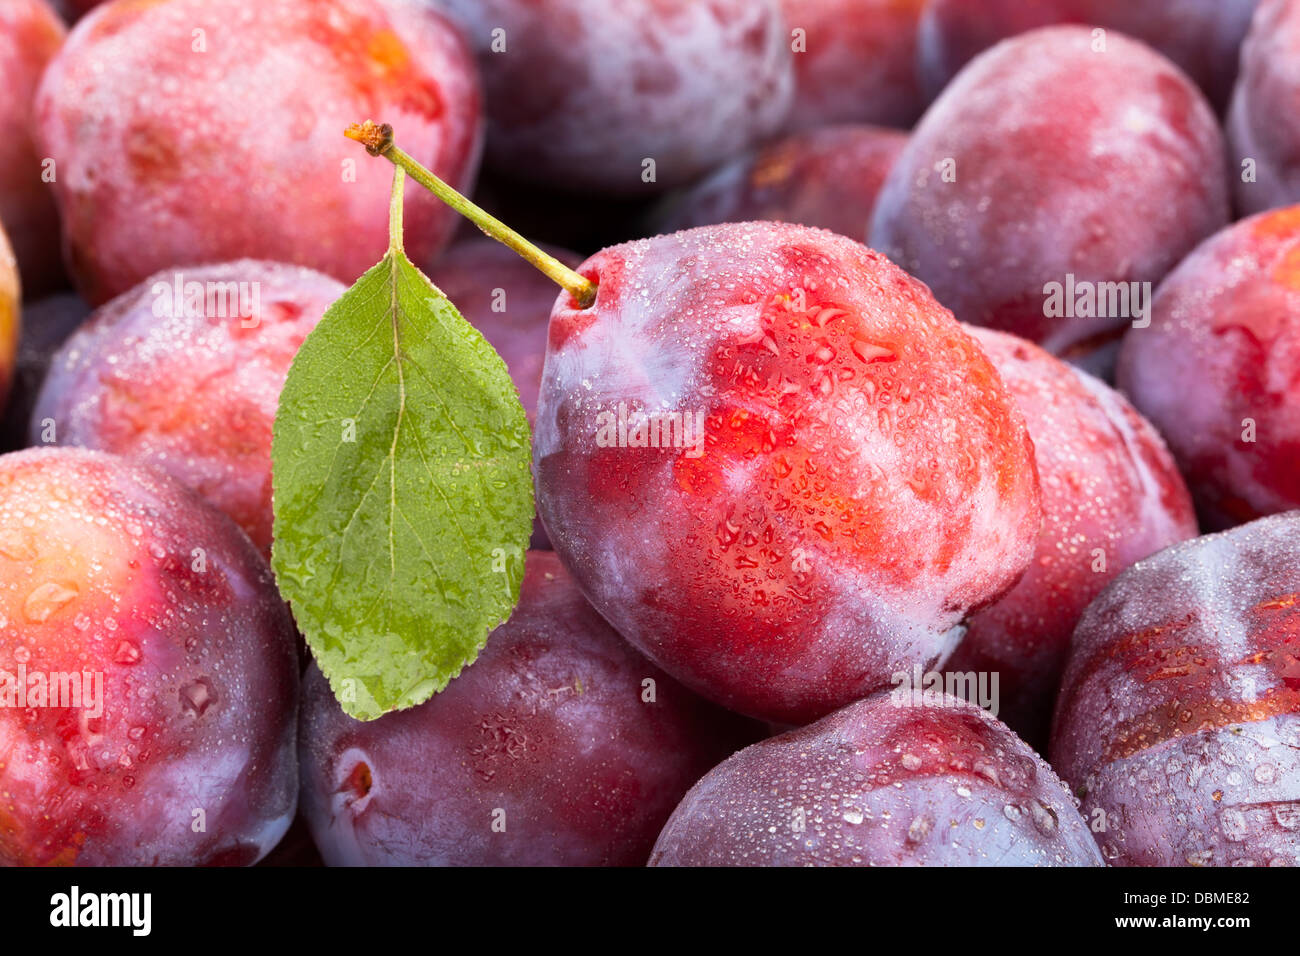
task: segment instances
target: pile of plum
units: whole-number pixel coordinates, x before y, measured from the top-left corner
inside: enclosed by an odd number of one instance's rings
[[[0,865],[401,865],[1300,865],[1300,111],[1300,0],[205,0],[3,0],[0,10],[0,387]],[[365,156],[341,131],[364,118],[392,124],[406,152],[598,284],[585,308],[504,247],[469,232],[423,189],[406,190],[406,251],[504,356],[532,425],[537,517],[518,608],[461,676],[423,705],[362,723],[346,715],[304,646],[272,576],[271,428],[291,359],[323,313],[386,250],[391,165]],[[175,288],[256,289],[258,322],[227,310],[159,307]],[[102,675],[100,706],[67,706],[17,675]]]

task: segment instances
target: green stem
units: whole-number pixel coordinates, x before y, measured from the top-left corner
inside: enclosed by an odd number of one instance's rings
[[[475,224],[485,234],[509,247],[567,291],[582,309],[594,303],[597,291],[596,283],[577,273],[472,202],[427,169],[394,143],[392,128],[386,124],[381,125],[367,121],[348,128],[345,135],[363,144],[371,155],[384,156],[394,163],[400,175],[403,171],[447,205]],[[400,210],[395,221],[400,231]],[[395,180],[394,191],[399,188]]]
[[[399,166],[395,168],[390,203],[389,225],[390,235],[390,244],[389,249],[391,253],[404,253],[403,221],[405,170]]]

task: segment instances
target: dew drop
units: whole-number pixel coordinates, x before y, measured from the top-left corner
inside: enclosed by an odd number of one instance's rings
[[[891,362],[897,360],[897,355],[889,349],[856,339],[851,346],[852,353],[861,361],[867,364],[882,362]]]
[[[917,816],[911,822],[908,828],[906,840],[910,843],[916,844],[921,842],[930,833],[932,826],[930,820],[923,816]]]
[[[1275,805],[1273,809],[1275,819],[1278,825],[1284,829],[1290,831],[1300,830],[1300,802],[1292,802]]]
[[[1059,823],[1057,815],[1054,810],[1036,798],[1030,801],[1030,811],[1034,825],[1039,831],[1045,834],[1050,834],[1056,831]]]
[[[210,683],[206,678],[201,678],[184,686],[180,692],[180,697],[182,708],[195,717],[202,715],[210,705],[215,697]]]
[[[46,582],[30,592],[24,604],[24,613],[31,622],[36,623],[44,622],[79,595],[75,587],[53,582]]]
[[[141,652],[139,647],[134,642],[127,640],[123,640],[119,642],[114,654],[114,662],[121,664],[128,665],[137,663],[141,657]]]
[[[37,554],[32,542],[30,533],[13,527],[0,530],[0,555],[15,561],[30,561],[36,558]]]
[[[1245,839],[1248,829],[1247,821],[1244,813],[1238,809],[1230,807],[1224,809],[1220,815],[1220,820],[1225,838],[1233,842],[1240,842]]]

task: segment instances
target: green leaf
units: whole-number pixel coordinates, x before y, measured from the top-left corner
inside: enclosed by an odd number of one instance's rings
[[[282,391],[273,440],[274,542],[272,563],[278,585],[345,712],[363,721],[426,701],[476,658],[492,628],[503,621],[517,603],[533,516],[529,430],[519,396],[499,355],[400,250],[394,249],[330,308],[299,350]]]

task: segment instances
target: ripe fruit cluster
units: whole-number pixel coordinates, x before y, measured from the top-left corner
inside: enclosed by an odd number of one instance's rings
[[[1300,865],[1300,121],[1294,115],[1300,0],[916,0],[293,0],[7,1],[0,11],[0,379],[0,815],[0,864],[251,865],[266,858],[333,865]],[[367,117],[391,124],[406,154],[536,240],[596,292],[580,302],[498,243],[460,233],[452,211],[421,189],[404,194],[405,251],[505,360],[531,427],[536,516],[518,605],[462,674],[423,704],[362,723],[340,705],[353,690],[311,660],[267,562],[273,541],[272,427],[295,356],[331,306],[388,248],[390,168],[340,135]]]

